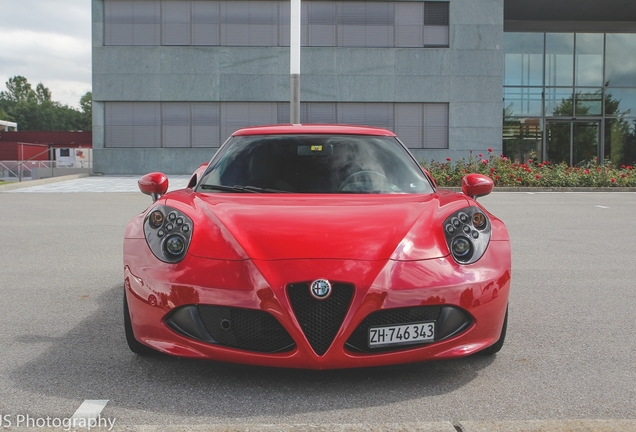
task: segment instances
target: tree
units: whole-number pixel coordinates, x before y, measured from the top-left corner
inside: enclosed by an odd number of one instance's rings
[[[39,83],[36,88],[35,93],[35,98],[38,104],[42,104],[46,102],[51,102],[52,98],[51,91],[47,88],[41,83]]]
[[[92,130],[92,113],[91,104],[92,96],[91,92],[86,93],[80,100],[81,111],[52,100],[52,92],[40,82],[34,90],[26,78],[21,76],[15,76],[6,82],[7,91],[0,92],[0,110],[4,110],[6,117],[19,124],[20,131],[57,131]]]
[[[16,76],[7,80],[6,86],[8,91],[0,92],[0,99],[15,103],[26,102],[34,98],[35,98],[35,93],[25,77],[21,76]]]
[[[0,108],[0,120],[11,121],[13,121],[10,117],[4,110]]]
[[[92,92],[89,91],[82,96],[79,101],[80,107],[82,113],[82,117],[84,124],[83,130],[92,130]]]

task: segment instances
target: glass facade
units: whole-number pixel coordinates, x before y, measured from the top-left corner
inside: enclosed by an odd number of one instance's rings
[[[503,154],[515,160],[523,161],[533,157],[557,163],[564,162],[573,165],[584,165],[594,158],[609,160],[616,165],[633,165],[636,160],[636,34],[570,33],[504,33],[505,66],[504,75]]]

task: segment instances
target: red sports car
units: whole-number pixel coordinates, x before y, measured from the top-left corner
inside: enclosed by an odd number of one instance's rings
[[[506,226],[474,200],[491,192],[494,183],[487,177],[472,173],[463,178],[463,194],[436,189],[435,183],[392,132],[379,128],[325,125],[278,125],[241,129],[232,135],[209,162],[195,172],[187,188],[167,193],[168,179],[161,173],[150,173],[139,179],[140,190],[153,196],[154,203],[127,225],[124,243],[125,296],[124,301],[124,325],[129,348],[138,355],[157,351],[176,356],[270,366],[315,369],[363,367],[459,357],[477,353],[493,354],[500,350],[505,339],[511,270],[511,250]]]

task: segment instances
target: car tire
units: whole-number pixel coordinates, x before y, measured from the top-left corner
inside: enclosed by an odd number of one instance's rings
[[[135,337],[133,331],[125,290],[124,289],[123,303],[124,323],[125,335],[128,346],[131,351],[136,354],[142,356],[147,356],[152,355],[158,353],[145,345],[141,344]]]
[[[487,348],[479,352],[479,354],[486,355],[493,355],[499,352],[503,346],[505,339],[507,330],[508,312],[508,308],[507,308],[501,333],[499,339],[494,344]]]

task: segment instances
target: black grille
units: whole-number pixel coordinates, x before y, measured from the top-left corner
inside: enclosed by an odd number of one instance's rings
[[[204,326],[215,341],[222,345],[245,350],[270,353],[288,351],[294,348],[295,344],[292,338],[274,316],[264,311],[229,307],[198,305],[198,311]]]
[[[323,355],[329,348],[342,324],[353,298],[354,288],[351,284],[332,283],[332,294],[324,300],[318,300],[310,295],[309,283],[296,283],[288,285],[287,289],[289,298],[296,317],[306,337],[316,354]]]
[[[368,341],[369,328],[373,326],[394,325],[428,321],[437,321],[443,307],[437,306],[420,306],[418,307],[387,309],[374,312],[367,316],[351,335],[346,343],[346,347],[355,351],[368,352],[395,351],[394,350],[413,348],[419,345],[383,347],[369,348]]]

